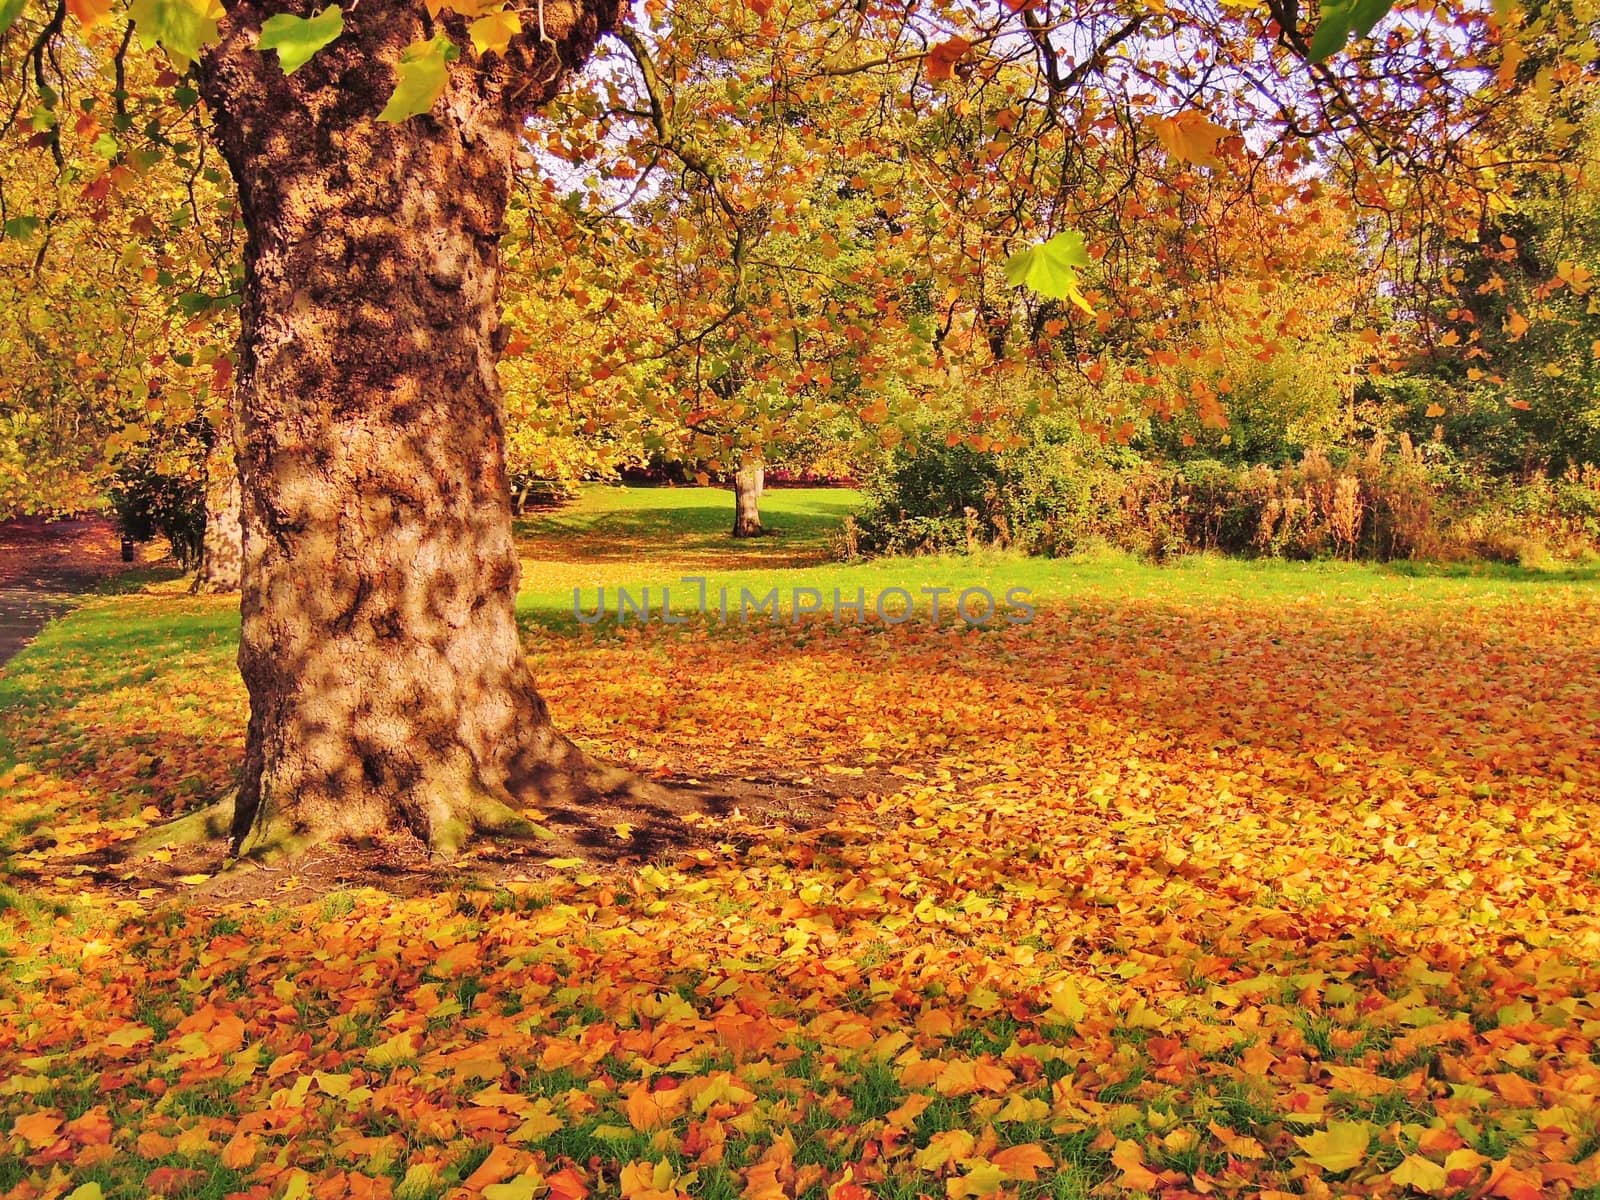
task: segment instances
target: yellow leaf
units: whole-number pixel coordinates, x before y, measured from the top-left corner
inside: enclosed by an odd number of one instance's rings
[[[916,1119],[932,1103],[932,1097],[924,1093],[914,1093],[902,1104],[885,1116],[888,1124],[903,1130],[909,1129]]]
[[[527,1152],[517,1150],[501,1141],[493,1144],[487,1157],[462,1183],[467,1189],[477,1191],[506,1180],[512,1176],[527,1159]]]
[[[114,5],[114,0],[68,0],[68,9],[86,29],[94,27],[107,17]]]
[[[951,1059],[942,1069],[935,1083],[936,1090],[947,1096],[959,1096],[978,1090],[979,1085],[976,1076],[976,1071],[973,1063],[963,1059]]]
[[[1414,1153],[1407,1157],[1402,1164],[1391,1172],[1389,1178],[1394,1184],[1430,1194],[1444,1191],[1447,1187],[1447,1173],[1444,1167]]]
[[[395,1065],[415,1058],[417,1053],[415,1035],[407,1030],[393,1036],[383,1043],[370,1049],[365,1058],[366,1065],[382,1068]]]
[[[706,1082],[706,1086],[693,1097],[693,1108],[696,1114],[702,1114],[715,1104],[722,1102],[741,1104],[754,1100],[755,1094],[733,1080],[732,1076],[724,1071],[710,1077]]]
[[[999,1113],[993,1119],[998,1122],[1020,1122],[1041,1121],[1049,1118],[1050,1106],[1046,1100],[1036,1097],[1026,1097],[1018,1093],[1013,1093]]]
[[[1007,1179],[1006,1173],[994,1163],[978,1160],[964,1176],[947,1179],[946,1189],[949,1200],[962,1200],[967,1197],[978,1197],[991,1195],[999,1191]]]
[[[103,1192],[100,1183],[91,1181],[83,1184],[66,1195],[65,1200],[103,1200]]]
[[[321,1071],[314,1071],[312,1077],[314,1082],[326,1094],[337,1097],[346,1095],[351,1089],[352,1081],[350,1076],[330,1073]]]
[[[1230,132],[1225,128],[1214,124],[1196,110],[1186,110],[1168,118],[1152,118],[1149,123],[1150,128],[1169,155],[1180,160],[1200,165],[1216,165],[1215,151],[1217,144]]]
[[[219,1158],[222,1165],[231,1170],[239,1170],[253,1163],[259,1150],[260,1144],[259,1139],[244,1133],[236,1133],[222,1149]]]
[[[1447,1154],[1444,1166],[1447,1173],[1453,1173],[1459,1171],[1476,1171],[1491,1159],[1470,1148],[1461,1148]]]
[[[658,1128],[665,1123],[665,1117],[660,1106],[652,1097],[646,1085],[641,1085],[629,1096],[624,1105],[624,1111],[634,1129],[644,1132]]]
[[[1209,1122],[1208,1130],[1218,1139],[1233,1157],[1249,1160],[1259,1159],[1265,1157],[1265,1150],[1259,1141],[1251,1137],[1239,1134],[1215,1122]]]
[[[1371,1137],[1371,1127],[1363,1122],[1329,1121],[1326,1129],[1294,1139],[1311,1160],[1326,1171],[1341,1172],[1353,1169],[1365,1160]]]
[[[521,32],[522,27],[520,19],[516,12],[500,11],[485,15],[472,22],[469,27],[469,34],[475,48],[479,54],[490,52],[504,53],[511,39]]]
[[[31,1147],[36,1149],[52,1144],[57,1138],[62,1122],[61,1117],[48,1113],[30,1113],[17,1119],[12,1128],[13,1135],[23,1138]]]
[[[1557,273],[1559,278],[1568,285],[1575,294],[1583,295],[1593,287],[1593,277],[1590,271],[1582,265],[1569,261],[1563,261],[1558,264]]]
[[[401,1182],[396,1186],[395,1195],[401,1200],[416,1200],[435,1191],[439,1184],[438,1168],[432,1163],[420,1163],[409,1166]]]
[[[485,1200],[532,1200],[547,1189],[547,1182],[544,1176],[535,1169],[530,1169],[507,1181],[486,1186],[481,1193]]]
[[[668,1200],[676,1194],[674,1173],[669,1161],[663,1160],[659,1162],[636,1161],[625,1164],[620,1172],[619,1189],[624,1200]]]
[[[1050,1169],[1054,1164],[1050,1154],[1036,1143],[1026,1143],[1008,1147],[990,1155],[990,1162],[1001,1171],[1007,1179],[1031,1182],[1037,1180],[1037,1171]]]
[[[1143,1148],[1131,1140],[1118,1140],[1111,1156],[1111,1161],[1122,1173],[1118,1181],[1121,1187],[1135,1191],[1151,1191],[1158,1182],[1158,1177],[1145,1164]]]
[[[1429,418],[1436,418],[1442,416],[1446,411],[1444,407],[1436,403],[1430,403],[1425,412],[1425,416]]]
[[[976,1140],[970,1131],[962,1129],[953,1129],[935,1133],[925,1147],[917,1153],[915,1160],[918,1167],[924,1170],[937,1171],[972,1155]]]
[[[1049,985],[1050,1004],[1049,1015],[1066,1023],[1075,1024],[1083,1020],[1087,1012],[1087,1008],[1075,983],[1069,978],[1062,978]]]
[[[542,1098],[535,1105],[533,1110],[521,1126],[508,1135],[511,1140],[522,1142],[537,1142],[543,1140],[564,1127],[562,1119],[553,1112],[549,1098]]]

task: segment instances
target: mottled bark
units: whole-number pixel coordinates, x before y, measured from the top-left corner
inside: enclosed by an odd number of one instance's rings
[[[735,516],[732,537],[739,538],[760,536],[763,532],[759,511],[759,501],[764,489],[764,462],[760,457],[745,459],[733,477],[733,487],[735,498]]]
[[[366,839],[407,828],[440,852],[455,849],[475,831],[523,830],[515,800],[530,791],[569,799],[586,778],[583,757],[553,728],[522,653],[512,609],[518,578],[504,458],[504,411],[495,368],[500,347],[498,245],[522,123],[588,55],[599,32],[615,19],[615,0],[544,0],[543,26],[516,40],[505,57],[475,58],[462,19],[446,14],[435,23],[414,0],[368,0],[346,7],[344,34],[291,77],[254,45],[262,21],[280,10],[309,15],[310,0],[230,2],[221,41],[202,62],[202,90],[238,187],[247,240],[238,390],[244,541],[240,665],[251,701],[246,760],[231,831],[240,853],[286,851],[329,838]],[[374,120],[395,86],[393,66],[405,46],[443,31],[464,51],[432,113],[392,125]]]
[[[198,593],[221,594],[239,591],[243,553],[239,477],[231,433],[224,431],[207,453],[205,491],[206,519],[200,560],[192,590]]]

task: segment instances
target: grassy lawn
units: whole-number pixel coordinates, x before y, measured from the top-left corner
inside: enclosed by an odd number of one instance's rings
[[[762,517],[769,537],[738,540],[727,537],[733,521],[733,495],[729,489],[690,487],[635,487],[585,485],[574,504],[517,520],[517,533],[529,557],[593,561],[659,559],[715,562],[720,565],[751,559],[759,563],[771,558],[789,563],[820,560],[828,557],[830,537],[860,502],[860,493],[847,489],[777,487],[767,489],[761,500]]]
[[[557,859],[508,879],[488,853],[462,864],[453,884],[414,893],[337,886],[304,903],[292,872],[250,903],[217,904],[198,874],[170,889],[87,877],[74,859],[227,790],[241,749],[244,695],[233,673],[234,606],[164,587],[90,599],[0,673],[0,1195],[316,1196],[810,1200],[1171,1195],[1600,1197],[1600,850],[1593,833],[1600,781],[1600,588],[1592,574],[1188,560],[1160,568],[1113,555],[1050,563],[1001,555],[838,564],[826,552],[851,493],[775,488],[763,508],[782,536],[731,543],[731,494],[701,489],[589,489],[573,508],[520,521],[528,647],[556,718],[593,750],[666,778],[740,778],[807,797],[822,817],[799,831],[721,818],[700,848],[619,869]],[[579,626],[571,590],[670,584],[686,573],[735,589],[1029,588],[1039,611],[1027,625],[773,623]]]
[[[1544,588],[1600,583],[1600,564],[1540,572],[1495,564],[1458,565],[1253,561],[1194,556],[1159,566],[1113,551],[1054,561],[992,551],[975,556],[931,556],[844,563],[835,560],[833,536],[861,496],[846,489],[772,489],[762,498],[763,518],[776,536],[739,541],[726,536],[734,513],[731,491],[708,488],[626,488],[589,485],[569,508],[518,521],[523,557],[523,585],[518,609],[530,624],[570,631],[578,625],[573,609],[594,615],[598,591],[605,590],[609,615],[596,628],[614,630],[618,587],[637,601],[648,588],[656,614],[665,587],[679,615],[700,585],[683,583],[683,577],[704,578],[713,603],[724,587],[736,613],[743,590],[760,599],[775,587],[789,612],[794,588],[817,590],[830,617],[835,590],[847,602],[864,590],[870,608],[880,592],[896,587],[911,593],[925,619],[932,601],[923,588],[985,588],[999,599],[1015,586],[1049,603],[1099,603],[1133,599],[1181,604],[1198,599],[1277,604],[1325,603],[1448,604],[1466,600],[1494,603]],[[955,595],[940,600],[948,613]]]

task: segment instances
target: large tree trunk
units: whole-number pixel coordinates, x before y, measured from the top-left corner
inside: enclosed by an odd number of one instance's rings
[[[583,757],[553,728],[521,650],[512,607],[518,579],[503,451],[504,412],[495,368],[500,347],[498,246],[522,121],[557,90],[563,71],[586,60],[600,31],[615,19],[615,0],[544,0],[542,27],[516,40],[505,57],[475,57],[462,20],[446,13],[435,23],[415,0],[368,0],[346,7],[344,34],[291,77],[254,46],[262,21],[280,10],[308,15],[310,0],[230,0],[221,43],[202,62],[202,88],[238,187],[247,236],[239,382],[244,551],[240,664],[251,702],[245,765],[231,829],[240,853],[288,851],[331,838],[364,840],[407,829],[441,853],[456,849],[475,831],[523,830],[516,801],[531,790],[546,798],[583,778]],[[431,113],[392,125],[374,120],[391,94],[402,48],[445,31],[463,52]]]
[[[735,498],[735,518],[732,533],[734,538],[755,537],[763,533],[759,512],[759,501],[764,488],[764,461],[759,457],[745,458],[733,477],[733,487]]]
[[[200,562],[192,589],[197,593],[219,594],[239,592],[243,551],[239,478],[231,429],[220,434],[208,452],[205,467],[205,525]]]

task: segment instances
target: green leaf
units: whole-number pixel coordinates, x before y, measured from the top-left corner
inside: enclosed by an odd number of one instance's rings
[[[1349,5],[1323,5],[1321,19],[1310,42],[1309,51],[1313,60],[1320,62],[1325,60],[1342,49],[1347,42],[1352,29],[1352,12]]]
[[[1358,37],[1367,37],[1380,20],[1392,9],[1394,0],[1356,0],[1352,13],[1352,24]]]
[[[127,13],[135,25],[141,45],[146,49],[161,45],[175,66],[185,71],[198,56],[202,48],[218,39],[220,30],[214,12],[221,13],[212,0],[132,0]]]
[[[1078,268],[1088,267],[1091,262],[1082,234],[1069,230],[1058,234],[1041,244],[1018,252],[1006,260],[1004,267],[1008,281],[1014,286],[1025,286],[1039,295],[1053,299],[1067,299],[1091,314],[1093,310],[1079,290]]]
[[[0,0],[0,34],[5,33],[18,18],[26,4],[28,0]]]
[[[276,14],[262,24],[258,45],[261,51],[277,49],[281,68],[285,75],[291,75],[343,32],[343,19],[341,6],[334,4],[309,18],[303,18],[287,13]]]
[[[380,121],[395,123],[430,110],[446,86],[449,63],[459,56],[459,49],[446,37],[438,35],[428,41],[413,43],[403,51],[396,69],[398,80],[394,93],[378,117]]]
[[[14,238],[25,241],[38,231],[42,223],[37,216],[29,215],[22,215],[8,220],[2,225],[5,238]]]
[[[1335,3],[1322,4],[1321,19],[1308,47],[1313,61],[1323,61],[1343,49],[1353,33],[1362,37],[1368,36],[1376,25],[1392,9],[1394,0],[1339,0]]]

